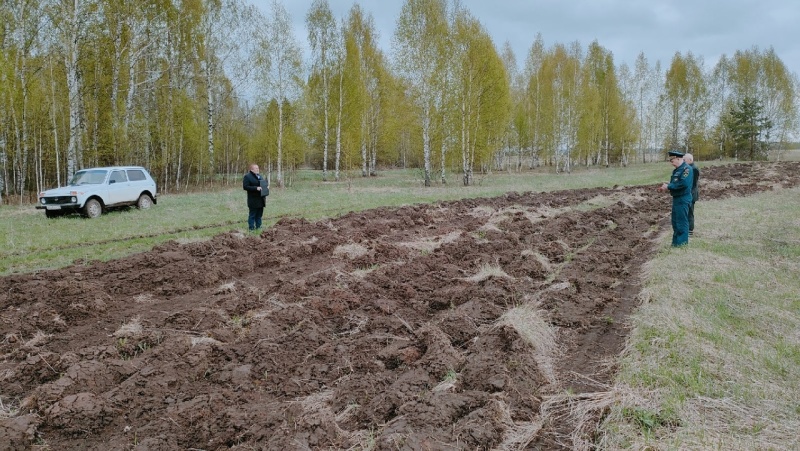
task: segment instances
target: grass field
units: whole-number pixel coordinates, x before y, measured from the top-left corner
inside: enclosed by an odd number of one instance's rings
[[[159,196],[157,205],[148,210],[116,211],[91,220],[75,216],[46,220],[44,213],[30,206],[0,206],[0,275],[63,267],[76,262],[104,261],[147,250],[156,244],[170,240],[185,242],[200,240],[231,230],[245,231],[247,227],[246,197],[239,184],[210,192]],[[571,175],[542,172],[500,173],[476,177],[475,186],[463,187],[457,174],[450,175],[447,184],[436,183],[431,187],[423,187],[421,172],[415,171],[386,171],[368,179],[346,173],[340,182],[321,182],[319,171],[301,171],[291,176],[291,187],[273,188],[265,211],[264,226],[269,227],[282,217],[302,217],[313,220],[381,206],[395,206],[464,198],[497,196],[510,191],[548,191],[601,186],[653,184],[668,178],[670,166],[665,163],[606,169],[576,169]]]

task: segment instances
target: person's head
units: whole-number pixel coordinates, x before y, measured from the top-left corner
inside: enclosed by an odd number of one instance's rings
[[[686,153],[684,156],[684,161],[688,164],[692,164],[694,160],[693,157],[694,156],[690,153]]]
[[[681,151],[673,150],[668,152],[669,158],[670,163],[676,168],[683,164],[684,160],[684,155]]]
[[[249,170],[255,174],[258,174],[260,169],[258,165],[254,163],[255,164],[251,164]]]

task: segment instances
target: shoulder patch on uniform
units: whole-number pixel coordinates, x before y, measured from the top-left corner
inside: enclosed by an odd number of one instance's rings
[[[691,172],[691,168],[687,167],[688,168],[685,168],[683,173],[682,178],[686,178]]]

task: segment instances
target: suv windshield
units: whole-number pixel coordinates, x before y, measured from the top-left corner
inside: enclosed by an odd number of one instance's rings
[[[80,171],[75,174],[69,184],[73,186],[87,184],[101,184],[104,182],[107,172],[106,170],[89,170],[85,171]]]

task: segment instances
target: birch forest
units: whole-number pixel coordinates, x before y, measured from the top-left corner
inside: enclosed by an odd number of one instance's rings
[[[381,168],[419,168],[426,186],[455,179],[469,186],[478,172],[522,171],[541,166],[568,173],[578,166],[619,166],[662,159],[668,147],[693,152],[698,160],[721,158],[760,159],[798,139],[800,84],[772,48],[733,49],[709,67],[700,55],[676,52],[671,61],[650,61],[643,51],[632,66],[616,63],[613,54],[599,42],[549,43],[533,30],[528,54],[516,56],[508,43],[495,43],[479,19],[455,0],[405,0],[393,30],[377,30],[370,12],[356,3],[344,17],[334,17],[327,0],[315,0],[304,18],[290,18],[281,0],[272,0],[262,9],[240,0],[0,0],[0,203],[29,203],[42,190],[62,185],[79,169],[96,166],[139,165],[149,168],[163,193],[238,184],[249,163],[259,163],[276,187],[291,183],[293,172],[303,167],[318,170],[321,181],[335,181],[347,176],[376,176]],[[379,48],[383,34],[391,37],[391,48]],[[306,26],[301,35],[292,24],[301,20]]]

